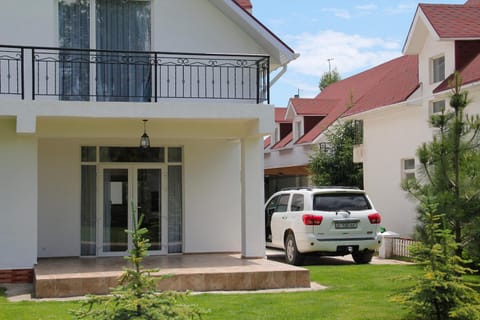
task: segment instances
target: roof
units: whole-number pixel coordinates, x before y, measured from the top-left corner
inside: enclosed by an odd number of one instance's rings
[[[439,40],[451,39],[460,40],[467,40],[480,39],[480,0],[470,0],[463,4],[419,4],[403,47],[403,54],[417,54],[422,50],[424,42],[428,34],[431,34]]]
[[[440,38],[458,38],[462,39],[471,38],[480,38],[480,1],[476,0],[477,1],[468,1],[463,5],[439,4],[419,4],[419,8],[422,10],[432,27]]]
[[[278,123],[289,123],[292,121],[285,119],[286,110],[288,109],[284,108],[280,108],[276,107],[275,109],[274,107],[275,117],[275,122]]]
[[[293,132],[291,132],[288,134],[282,139],[272,146],[272,149],[278,149],[286,147],[293,139]]]
[[[405,55],[387,62],[346,79],[336,82],[330,85],[317,95],[316,99],[318,104],[335,102],[331,110],[325,118],[316,125],[296,142],[296,144],[311,143],[333,123],[342,116],[351,115],[404,101],[419,87],[418,74],[418,56],[414,55]]]
[[[297,115],[306,116],[326,116],[335,106],[337,100],[330,100],[326,99],[319,103],[319,100],[308,98],[291,98],[289,103],[294,109]]]

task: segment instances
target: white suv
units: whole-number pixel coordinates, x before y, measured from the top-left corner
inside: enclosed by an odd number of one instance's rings
[[[380,228],[381,216],[374,208],[369,198],[363,190],[343,187],[304,187],[298,188],[285,189],[276,193],[270,197],[265,206],[266,235],[267,247],[271,247],[284,249],[287,263],[297,265],[302,264],[305,254],[316,253],[321,255],[340,256],[351,254],[355,262],[361,264],[369,263],[375,250],[381,246]]]

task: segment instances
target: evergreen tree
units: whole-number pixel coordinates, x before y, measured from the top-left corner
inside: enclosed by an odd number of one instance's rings
[[[353,121],[348,121],[344,123],[336,125],[334,129],[325,133],[327,138],[327,142],[324,148],[317,148],[314,153],[310,156],[309,167],[312,177],[311,177],[313,184],[318,185],[355,186],[363,189],[363,172],[362,165],[353,162],[353,149],[358,131],[355,126]]]
[[[341,77],[337,69],[335,68],[334,68],[330,71],[328,71],[323,73],[319,82],[319,87],[320,91],[323,91],[327,86],[340,80],[341,80]]]
[[[403,187],[411,195],[422,202],[426,195],[433,195],[438,206],[438,211],[444,213],[448,226],[453,232],[457,246],[457,255],[461,256],[463,247],[473,252],[479,248],[478,232],[480,213],[480,121],[479,115],[471,116],[465,113],[465,109],[469,103],[468,92],[461,89],[461,79],[456,72],[451,84],[452,92],[450,99],[451,110],[443,110],[440,114],[431,116],[431,125],[439,131],[432,142],[425,143],[416,151],[420,163],[422,175],[417,179],[411,179],[404,182]],[[426,223],[425,214],[420,206],[419,214],[420,230],[424,229]],[[478,256],[470,254],[470,257],[478,259]]]
[[[446,227],[445,216],[437,214],[438,206],[430,195],[425,195],[421,204],[424,215],[425,231],[424,241],[412,246],[410,252],[416,263],[423,267],[424,273],[414,278],[414,285],[405,289],[392,299],[403,304],[409,309],[408,319],[425,320],[445,320],[449,319],[466,320],[480,320],[480,295],[473,283],[465,281],[464,275],[474,271],[463,266],[466,262],[455,254],[458,245],[454,240],[451,230]]]
[[[182,320],[201,319],[202,312],[196,306],[185,304],[187,293],[168,291],[158,291],[155,284],[162,279],[151,275],[159,269],[142,269],[142,260],[147,256],[150,245],[146,228],[140,228],[143,220],[143,214],[136,223],[133,213],[132,221],[134,226],[132,230],[125,231],[131,235],[133,247],[129,252],[129,256],[125,257],[132,267],[127,267],[119,280],[119,285],[111,291],[111,295],[105,296],[88,295],[87,300],[83,301],[79,310],[71,312],[78,319],[115,320],[129,320],[133,319],[164,320],[169,319]]]

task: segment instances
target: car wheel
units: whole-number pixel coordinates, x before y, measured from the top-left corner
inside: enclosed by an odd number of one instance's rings
[[[298,251],[293,233],[289,233],[286,238],[285,241],[285,252],[286,262],[289,264],[296,265],[300,265],[302,264],[304,259],[303,255],[299,252]]]
[[[352,253],[353,260],[358,264],[367,264],[371,262],[373,255],[374,252],[372,251],[362,251],[364,252],[360,252]]]

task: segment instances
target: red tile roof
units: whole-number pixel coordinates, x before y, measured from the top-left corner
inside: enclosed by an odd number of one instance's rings
[[[419,8],[421,9],[432,26],[440,38],[480,38],[480,1],[477,0],[473,1],[471,0],[463,5],[439,4],[419,4]]]
[[[279,141],[274,145],[273,144],[272,149],[278,149],[286,147],[293,139],[293,133],[291,132],[284,137],[284,138]]]
[[[406,100],[419,86],[418,75],[418,56],[405,55],[348,78],[339,81],[330,85],[317,95],[316,99],[320,105],[322,103],[331,103],[335,100],[335,104],[327,116],[296,142],[297,144],[308,143],[313,141],[326,129],[339,118],[345,115],[350,115],[401,102]]]
[[[271,136],[269,136],[265,138],[264,141],[264,149],[268,148],[268,147],[271,143]]]
[[[294,108],[297,115],[306,116],[325,116],[335,107],[337,100],[323,100],[322,103],[319,103],[318,99],[306,98],[291,98],[290,103]]]
[[[285,119],[286,110],[288,109],[284,108],[276,108],[274,109],[275,115],[275,122],[278,123],[288,123],[292,121],[290,121]]]

